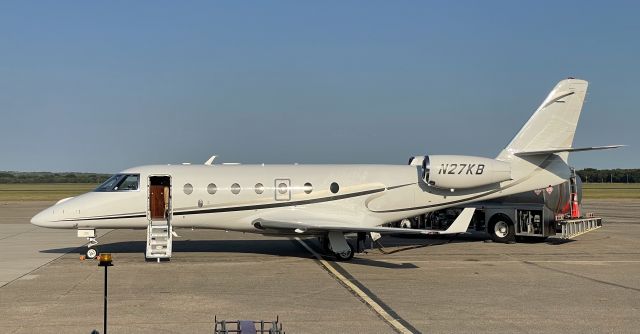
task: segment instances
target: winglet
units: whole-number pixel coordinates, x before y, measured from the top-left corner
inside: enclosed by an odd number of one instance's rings
[[[211,156],[204,164],[205,165],[212,165],[213,163],[213,162],[217,156],[215,155]]]

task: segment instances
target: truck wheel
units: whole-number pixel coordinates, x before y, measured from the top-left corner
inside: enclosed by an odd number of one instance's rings
[[[506,243],[515,241],[515,227],[511,219],[504,215],[499,214],[494,216],[493,216],[489,224],[488,229],[491,239],[495,242]]]

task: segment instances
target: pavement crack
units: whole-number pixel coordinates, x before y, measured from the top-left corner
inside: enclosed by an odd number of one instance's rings
[[[527,261],[522,261],[526,264],[551,271],[575,277],[580,278],[594,282],[607,285],[625,289],[637,292],[640,292],[640,289],[627,286],[615,283],[597,279],[582,275],[570,272],[543,266],[536,263]]]
[[[13,237],[24,234],[31,232],[36,229],[38,229],[38,227],[33,227],[32,229],[25,231],[17,233],[1,238],[0,237],[0,241]]]

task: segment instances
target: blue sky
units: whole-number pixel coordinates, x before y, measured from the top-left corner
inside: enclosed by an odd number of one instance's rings
[[[0,5],[0,170],[114,172],[131,166],[155,163],[204,162],[211,154],[218,154],[220,161],[251,163],[405,163],[411,155],[436,154],[467,154],[493,157],[507,144],[558,80],[571,76],[589,80],[590,87],[574,146],[625,144],[632,145],[621,150],[572,154],[571,163],[579,168],[640,168],[640,115],[636,96],[640,93],[640,34],[639,5],[633,2],[543,1],[465,1],[449,2],[404,1],[227,1],[117,1],[103,2],[71,1],[2,1]]]

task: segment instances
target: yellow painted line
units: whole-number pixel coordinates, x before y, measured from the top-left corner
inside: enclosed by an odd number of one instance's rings
[[[338,279],[346,286],[354,292],[373,310],[395,329],[400,333],[412,334],[413,333],[387,312],[376,302],[360,289],[336,270],[316,252],[303,241],[299,237],[294,238],[313,255],[322,265],[322,266]]]

